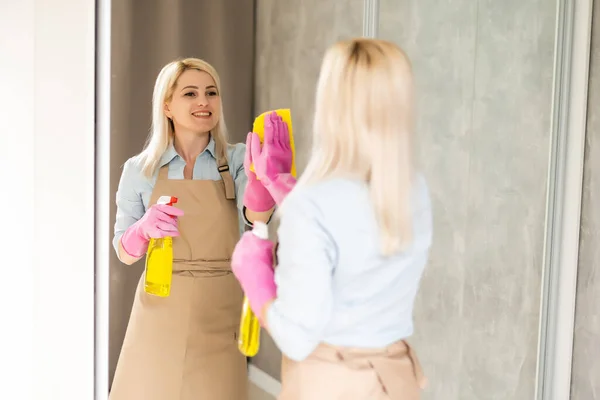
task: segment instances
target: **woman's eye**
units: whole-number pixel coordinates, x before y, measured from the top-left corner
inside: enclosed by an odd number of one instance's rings
[[[186,93],[184,96],[190,97],[194,97],[195,95],[195,93],[193,92],[188,92],[190,93]]]
[[[215,91],[211,91],[206,94],[209,96],[216,96],[217,94],[217,92]]]

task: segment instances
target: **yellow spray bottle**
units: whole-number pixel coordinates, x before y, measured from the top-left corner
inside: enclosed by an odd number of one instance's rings
[[[253,357],[258,353],[260,342],[260,324],[258,319],[251,309],[247,298],[244,299],[240,325],[240,330],[238,338],[238,347],[242,354],[248,357]],[[273,112],[277,113],[287,125],[289,133],[290,145],[292,153],[292,161],[291,174],[296,178],[295,155],[295,149],[293,137],[291,114],[290,109],[277,109],[279,110],[265,112],[257,117],[254,122],[252,131],[257,134],[261,142],[264,143],[264,121],[266,116]],[[259,227],[255,226],[252,232],[262,238],[267,239],[269,235],[265,228]],[[254,165],[251,165],[249,170],[254,171]]]
[[[260,322],[250,307],[248,299],[244,297],[243,307],[242,311],[238,341],[238,348],[246,357],[252,357],[256,355],[258,351],[260,343]],[[252,233],[261,239],[266,240],[268,239],[268,228],[266,224],[258,221],[253,225]]]
[[[144,289],[146,293],[161,297],[169,297],[172,279],[173,263],[173,237],[165,237],[163,238],[152,238],[149,243],[147,252],[145,270],[145,280]],[[175,197],[167,196],[162,196],[158,199],[157,204],[173,205],[179,200]]]

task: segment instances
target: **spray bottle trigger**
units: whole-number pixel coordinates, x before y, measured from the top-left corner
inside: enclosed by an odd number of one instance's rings
[[[157,204],[166,205],[172,206],[178,202],[178,198],[177,197],[169,196],[161,196],[157,201],[156,205]],[[175,216],[171,216],[171,218],[175,219],[176,218]]]

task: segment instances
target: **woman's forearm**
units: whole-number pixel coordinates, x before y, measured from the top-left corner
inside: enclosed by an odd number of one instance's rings
[[[137,258],[130,255],[124,250],[122,245],[121,240],[119,240],[118,255],[120,261],[127,265],[132,265],[143,257],[137,257]]]
[[[274,207],[269,210],[264,212],[259,212],[253,211],[247,208],[245,210],[245,215],[248,222],[253,223],[257,221],[260,222],[267,223],[270,219],[274,211]]]
[[[262,309],[261,318],[263,328],[269,331],[268,320],[267,321],[268,312],[273,303],[275,299],[273,299],[265,303],[265,304]]]

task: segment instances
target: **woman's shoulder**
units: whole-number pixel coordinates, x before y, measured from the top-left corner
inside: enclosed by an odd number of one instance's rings
[[[372,204],[370,190],[368,183],[357,179],[345,178],[331,178],[322,181],[297,187],[291,192],[285,202],[288,206],[286,208],[313,210],[328,215],[345,214],[352,210],[356,211],[361,209],[370,208]],[[416,212],[429,210],[431,206],[430,196],[427,182],[423,174],[417,173],[414,177],[411,193],[413,206]]]
[[[147,181],[148,179],[143,172],[144,162],[144,158],[140,155],[136,155],[126,160],[122,168],[122,173],[123,177],[127,177],[128,179],[133,180]]]
[[[285,200],[285,209],[297,213],[297,212],[315,214],[329,214],[339,208],[344,200],[350,198],[354,198],[364,190],[364,185],[358,182],[346,179],[329,179],[319,182],[299,186],[293,189]]]
[[[296,191],[295,195],[302,199],[303,197],[307,201],[312,201],[318,203],[329,203],[336,204],[341,199],[346,199],[350,197],[360,196],[368,193],[368,188],[367,184],[358,180],[346,178],[330,178],[322,181],[306,185],[301,187]]]
[[[141,173],[143,166],[144,161],[143,160],[142,156],[139,154],[128,158],[123,165],[123,169],[124,171],[133,172],[139,172]]]
[[[233,144],[228,144],[227,149],[227,154],[230,166],[231,169],[235,171],[243,165],[245,155],[246,147],[245,143],[235,143]]]

